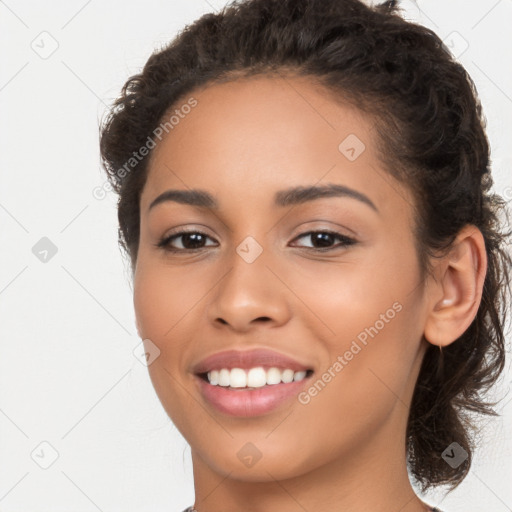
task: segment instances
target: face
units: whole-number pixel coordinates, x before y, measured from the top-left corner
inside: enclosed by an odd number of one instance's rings
[[[409,404],[425,348],[421,340],[425,318],[425,300],[413,238],[412,195],[385,172],[378,157],[371,119],[355,108],[334,103],[320,87],[304,78],[254,78],[214,85],[191,94],[198,103],[179,119],[153,152],[147,181],[141,195],[140,243],[134,278],[134,304],[139,332],[149,354],[159,355],[148,366],[152,383],[168,415],[191,446],[194,461],[216,472],[250,482],[289,477],[341,461],[356,462],[356,454],[374,454],[387,447],[402,450]],[[201,391],[209,385],[194,373],[194,366],[207,356],[226,350],[244,351],[263,348],[291,358],[314,372],[304,380],[293,382],[293,392],[270,409],[247,415],[233,414],[214,405]],[[161,195],[169,190],[199,189],[210,194],[218,206],[190,205]],[[296,187],[331,187],[331,193],[294,195],[281,192]],[[256,464],[246,464],[246,455],[256,456]],[[223,390],[227,393],[249,393],[255,390]]]

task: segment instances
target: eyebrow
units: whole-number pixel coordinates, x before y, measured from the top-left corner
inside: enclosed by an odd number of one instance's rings
[[[375,205],[367,196],[360,192],[346,186],[335,184],[329,184],[321,186],[300,186],[278,191],[274,197],[274,205],[282,207],[301,204],[306,202],[322,198],[335,197],[346,197],[355,199],[367,205],[378,213],[379,211]],[[171,201],[183,204],[217,210],[219,209],[219,203],[211,194],[206,191],[198,189],[181,190],[173,189],[169,189],[158,196],[153,200],[149,206],[148,211],[157,205],[166,202]]]

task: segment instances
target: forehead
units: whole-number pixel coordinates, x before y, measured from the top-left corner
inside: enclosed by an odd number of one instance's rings
[[[153,197],[167,188],[194,188],[207,189],[223,201],[238,202],[241,207],[247,198],[259,195],[262,201],[270,201],[274,197],[268,192],[296,185],[316,184],[325,181],[338,183],[368,192],[376,203],[381,203],[384,208],[390,194],[397,193],[398,183],[388,186],[393,180],[384,171],[377,155],[373,120],[355,107],[333,100],[324,88],[305,77],[279,77],[257,76],[209,86],[193,91],[174,106],[174,123],[153,151],[147,180],[140,206],[146,208]],[[190,104],[190,97],[196,102],[194,107],[180,110],[181,105]]]

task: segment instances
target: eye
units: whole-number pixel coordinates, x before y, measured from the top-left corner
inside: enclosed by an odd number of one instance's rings
[[[197,231],[182,231],[180,232],[163,238],[158,242],[157,246],[171,252],[181,252],[198,250],[203,248],[202,244],[206,238],[211,238],[204,233]],[[179,239],[182,238],[181,248],[172,247],[171,243],[176,239]]]
[[[162,248],[167,251],[176,253],[181,252],[189,252],[205,248],[204,244],[207,239],[214,240],[206,234],[198,231],[181,231],[181,232],[170,235],[163,238],[157,243],[157,247]],[[356,240],[336,232],[328,231],[309,231],[298,236],[293,240],[309,237],[314,246],[304,247],[322,252],[333,250],[339,247],[343,247],[357,244]],[[181,247],[176,247],[172,245],[174,241],[181,239]],[[335,239],[339,240],[338,246],[330,247]]]
[[[339,247],[349,246],[357,243],[355,240],[340,233],[332,231],[309,231],[311,232],[304,233],[298,236],[295,240],[306,237],[309,237],[313,244],[318,244],[320,247],[305,247],[311,249],[315,249],[318,251],[323,252],[333,250]],[[337,246],[329,247],[334,239],[337,239],[341,241]]]

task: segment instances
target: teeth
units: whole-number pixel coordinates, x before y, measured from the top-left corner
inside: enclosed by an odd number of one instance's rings
[[[243,370],[235,368],[231,370],[231,376],[232,378],[235,371],[239,371],[239,372],[247,375],[247,379],[243,386],[236,386],[239,387],[262,387],[267,384],[266,379],[266,371],[260,367],[252,368],[247,373]],[[231,381],[231,385],[233,386],[233,381]]]
[[[280,370],[279,368],[273,367],[266,370],[262,367],[254,367],[247,371],[239,368],[214,370],[207,373],[207,377],[210,384],[224,387],[243,388],[247,387],[252,388],[258,388],[267,385],[273,385],[281,383],[289,383],[293,381],[300,381],[304,379],[306,375],[306,371],[299,371],[295,372],[290,369]]]

